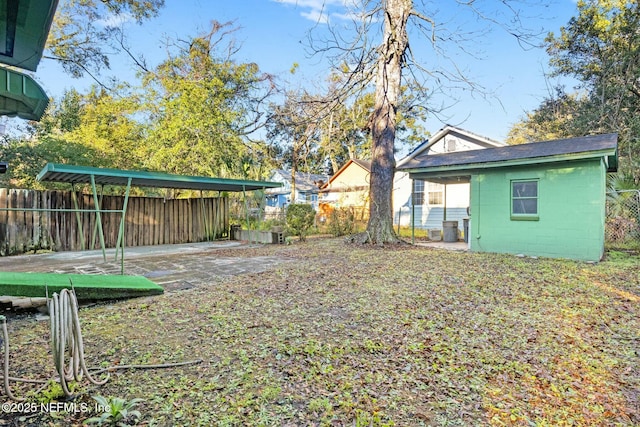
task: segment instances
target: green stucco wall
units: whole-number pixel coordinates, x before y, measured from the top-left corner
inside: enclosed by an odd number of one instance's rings
[[[604,251],[605,202],[606,188],[606,167],[600,159],[560,163],[554,166],[549,164],[493,169],[471,176],[471,200],[470,247],[471,251],[508,253],[592,261],[600,261]],[[538,220],[533,221],[513,220],[511,213],[511,180],[538,179]]]

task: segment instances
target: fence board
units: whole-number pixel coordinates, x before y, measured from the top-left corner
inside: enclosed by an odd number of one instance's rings
[[[144,246],[144,226],[145,216],[144,212],[145,206],[145,201],[143,197],[138,197],[137,225],[136,229],[137,239],[137,246]]]
[[[186,228],[185,233],[186,231],[186,237],[188,241],[192,241],[192,232],[194,224],[193,219],[193,208],[192,199],[187,199],[186,202],[186,207],[187,213],[186,217],[187,221]]]
[[[154,225],[155,225],[154,230],[154,245],[158,245],[162,244],[163,238],[162,232],[162,228],[161,224],[163,223],[164,217],[164,200],[156,202],[156,213]]]
[[[171,234],[172,226],[171,222],[172,214],[171,212],[172,208],[172,200],[165,200],[164,210],[165,214],[164,225],[164,244],[171,244]]]
[[[183,205],[178,200],[174,200],[175,204],[174,208],[175,214],[175,218],[177,222],[176,227],[176,234],[174,235],[174,239],[173,243],[182,243],[183,228],[184,224],[183,217],[184,213],[184,209]]]

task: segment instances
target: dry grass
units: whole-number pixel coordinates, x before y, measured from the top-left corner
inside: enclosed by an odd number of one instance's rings
[[[640,424],[639,391],[640,274],[637,257],[622,257],[596,265],[567,261],[521,258],[506,255],[455,253],[406,246],[382,249],[346,245],[339,239],[322,239],[292,245],[230,251],[231,256],[279,255],[291,260],[268,272],[233,277],[211,287],[83,309],[81,315],[87,355],[90,365],[175,362],[202,358],[202,364],[165,370],[134,370],[119,372],[104,386],[97,388],[79,383],[77,402],[92,402],[91,395],[146,399],[139,407],[142,425],[301,425],[356,426],[484,425],[595,426]],[[52,373],[47,352],[48,324],[25,319],[11,323],[13,375]],[[95,413],[58,414],[10,419],[17,425],[78,424]],[[51,398],[42,395],[29,397],[33,400]]]

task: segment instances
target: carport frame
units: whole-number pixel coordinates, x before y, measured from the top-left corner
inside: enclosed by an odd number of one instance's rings
[[[74,190],[76,184],[90,184],[94,201],[94,209],[78,209],[77,204],[75,209],[56,209],[56,211],[83,212],[95,212],[103,258],[106,262],[106,250],[102,225],[101,213],[108,212],[118,212],[122,214],[115,250],[115,261],[118,257],[118,250],[121,250],[121,274],[124,274],[124,229],[126,213],[131,186],[155,188],[188,189],[204,191],[219,191],[242,192],[246,200],[246,192],[281,187],[281,183],[265,181],[244,180],[180,175],[148,171],[139,171],[48,163],[35,178],[41,182],[52,182],[69,183]],[[100,208],[100,203],[97,192],[97,185],[107,185],[126,186],[125,197],[122,210],[105,210]],[[81,220],[77,214],[78,227],[82,229]],[[44,211],[48,209],[29,209]]]

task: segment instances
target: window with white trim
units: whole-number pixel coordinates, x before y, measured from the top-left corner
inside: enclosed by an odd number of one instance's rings
[[[425,182],[421,180],[414,180],[413,187],[413,197],[412,201],[413,205],[422,205],[424,202],[424,184]]]
[[[513,219],[538,219],[538,180],[513,180],[511,183],[511,214]]]
[[[428,204],[432,206],[440,206],[444,204],[444,188],[443,184],[432,182],[428,182],[428,186],[427,190],[428,194]]]

